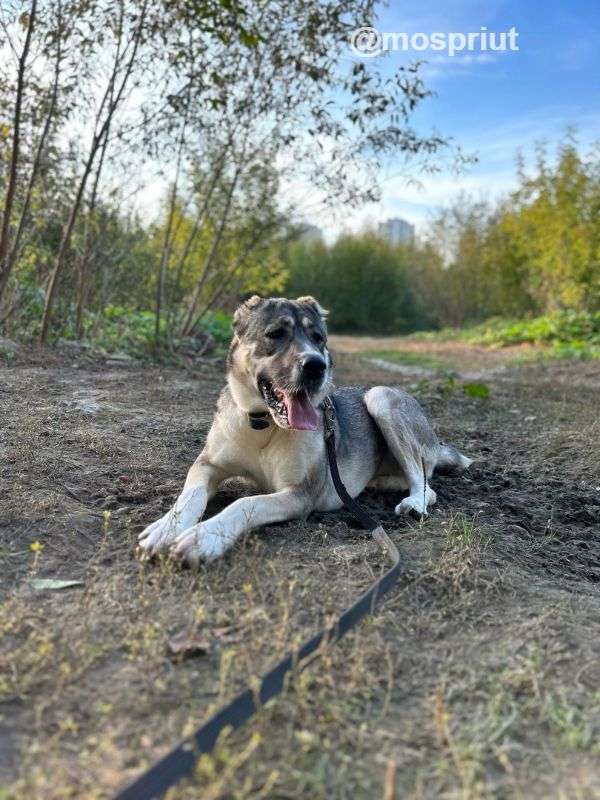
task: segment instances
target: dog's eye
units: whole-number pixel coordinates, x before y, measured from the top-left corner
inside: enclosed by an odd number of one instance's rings
[[[284,338],[287,334],[287,329],[283,327],[279,327],[271,330],[266,331],[266,336],[271,339],[280,339]]]
[[[312,336],[313,340],[315,343],[321,345],[324,341],[324,336],[320,333],[317,331],[313,331]]]

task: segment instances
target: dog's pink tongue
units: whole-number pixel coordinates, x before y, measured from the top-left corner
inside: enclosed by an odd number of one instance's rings
[[[305,392],[299,394],[289,395],[285,393],[283,398],[286,406],[288,416],[288,420],[290,427],[298,430],[314,430],[318,429],[319,417],[316,410]]]

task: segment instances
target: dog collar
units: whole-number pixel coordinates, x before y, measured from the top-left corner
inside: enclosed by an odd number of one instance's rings
[[[263,430],[270,427],[269,412],[248,412],[248,419],[250,427],[255,430]]]

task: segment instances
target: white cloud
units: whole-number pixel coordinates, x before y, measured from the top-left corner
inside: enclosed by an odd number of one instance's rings
[[[462,175],[457,176],[446,173],[422,176],[419,186],[396,174],[382,178],[382,200],[378,203],[370,204],[354,212],[343,209],[328,211],[306,207],[306,220],[320,226],[324,231],[327,240],[331,241],[343,231],[356,232],[368,224],[372,225],[389,217],[399,216],[414,224],[418,231],[424,231],[431,217],[437,209],[454,201],[462,193],[493,201],[515,189],[517,185],[515,158],[518,151],[522,149],[528,162],[533,161],[535,141],[547,140],[549,156],[553,156],[556,144],[564,135],[569,120],[573,118],[573,110],[556,106],[510,120],[502,124],[476,130],[460,142],[466,151],[478,151],[479,163]],[[578,116],[578,138],[583,152],[594,141],[600,139],[600,113],[583,112]]]

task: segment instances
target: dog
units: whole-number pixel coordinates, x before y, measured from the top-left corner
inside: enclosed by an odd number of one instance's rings
[[[304,517],[315,511],[335,511],[342,505],[330,476],[323,433],[323,400],[330,396],[335,409],[336,454],[341,478],[353,499],[367,487],[410,493],[395,506],[396,513],[425,516],[437,497],[428,483],[435,469],[463,471],[473,462],[451,445],[440,444],[418,401],[397,387],[335,388],[332,381],[332,359],[327,346],[326,312],[312,296],[295,299],[253,297],[239,307],[233,317],[233,336],[227,359],[227,383],[218,400],[217,410],[203,450],[190,469],[182,491],[173,508],[139,535],[139,546],[146,556],[169,550],[189,565],[220,558],[244,533],[263,526]],[[207,503],[224,480],[234,476],[250,479],[262,493],[237,499],[214,517],[201,522]]]

